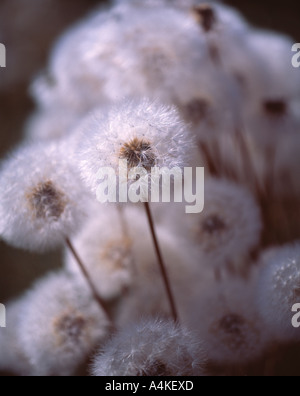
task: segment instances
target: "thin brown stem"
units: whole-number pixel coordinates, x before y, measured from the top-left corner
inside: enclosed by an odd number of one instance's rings
[[[107,308],[105,303],[98,293],[89,274],[84,265],[83,262],[69,238],[66,238],[66,244],[68,247],[73,256],[77,263],[81,271],[81,272],[89,286],[91,290],[93,297],[100,307],[105,313],[111,324],[112,322],[112,318],[110,313]]]
[[[175,322],[178,322],[178,314],[176,306],[174,297],[172,291],[169,278],[165,264],[163,258],[155,229],[152,215],[149,203],[147,203],[149,202],[145,203],[145,208],[149,223],[153,240],[158,261],[158,262],[163,280],[168,298],[170,305],[172,315]]]

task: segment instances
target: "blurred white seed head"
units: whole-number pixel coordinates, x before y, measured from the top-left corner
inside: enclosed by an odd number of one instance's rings
[[[25,126],[25,138],[36,142],[38,141],[55,140],[66,137],[74,128],[80,119],[80,115],[75,113],[70,112],[60,108],[54,108],[50,110],[39,110],[34,113],[28,120]]]
[[[215,285],[209,291],[208,287],[199,299],[194,299],[191,303],[191,314],[187,322],[188,326],[196,332],[199,338],[203,339],[207,347],[209,360],[214,363],[221,364],[237,365],[242,366],[254,361],[262,356],[268,345],[265,335],[263,321],[260,317],[255,302],[255,287],[256,275],[252,276],[246,282],[242,280],[232,279],[221,285]]]
[[[240,32],[246,30],[245,23],[239,15],[229,8],[218,4],[206,5],[196,1],[180,2],[156,2],[120,1],[107,11],[101,10],[74,27],[61,38],[53,52],[49,72],[43,77],[39,77],[33,86],[34,95],[42,108],[52,108],[58,105],[82,113],[104,104],[117,102],[126,97],[148,97],[154,99],[159,98],[162,103],[177,105],[181,114],[188,122],[197,127],[197,135],[212,132],[232,130],[237,122],[239,112],[240,100],[238,85],[219,64],[214,58],[219,57],[218,51],[222,52],[223,47],[240,46]],[[213,16],[213,33],[208,36],[202,26],[207,24],[208,9]],[[226,47],[223,52],[225,57],[227,52]]]
[[[196,376],[203,375],[206,361],[205,351],[202,343],[186,330],[178,325],[171,322],[160,320],[148,320],[141,323],[126,328],[113,337],[109,343],[100,351],[93,364],[92,372],[93,376]]]
[[[244,67],[239,73],[247,92],[243,102],[244,114],[244,122],[246,130],[251,136],[256,144],[255,149],[257,155],[263,158],[270,157],[270,150],[277,151],[276,156],[282,152],[281,148],[286,139],[296,139],[297,131],[299,129],[300,121],[298,109],[300,79],[299,73],[291,65],[290,56],[293,40],[286,36],[272,32],[262,30],[256,30],[248,34],[244,48],[245,56],[241,54],[240,58],[247,62],[248,66]],[[265,162],[269,163],[269,159]]]
[[[71,376],[75,374],[76,370],[89,356],[97,345],[104,340],[108,332],[108,324],[105,314],[93,299],[88,289],[65,273],[57,273],[49,276],[37,283],[26,297],[18,332],[24,351],[32,366],[32,374],[40,376]]]
[[[283,342],[291,342],[300,340],[299,329],[295,329],[292,325],[292,320],[293,316],[292,307],[300,302],[300,245],[296,244],[277,249],[274,253],[270,254],[263,260],[264,264],[258,284],[258,304],[261,315],[265,323],[265,330],[268,335],[276,340]]]
[[[94,193],[99,185],[99,169],[106,167],[114,168],[119,177],[119,164],[120,160],[126,163],[129,171],[135,168],[143,167],[147,172],[151,173],[151,168],[158,167],[166,167],[170,169],[177,167],[182,168],[192,155],[193,151],[187,131],[175,108],[162,105],[145,99],[139,102],[133,101],[126,101],[112,108],[105,118],[101,113],[96,113],[83,123],[82,127],[83,135],[79,147],[79,165],[83,179]],[[148,180],[148,173],[146,179]]]
[[[93,206],[90,211],[90,220],[86,223],[84,228],[72,241],[76,249],[80,254],[98,292],[100,296],[104,299],[110,300],[122,296],[131,285],[133,280],[134,264],[134,258],[132,252],[132,238],[128,235],[126,222],[123,218],[122,210],[113,205],[105,208],[99,204]],[[65,261],[66,269],[75,275],[81,276],[81,272],[76,261],[69,251],[66,251],[66,259]]]
[[[265,67],[256,70],[264,70],[262,74],[256,73],[256,77],[259,83],[257,94],[257,97],[260,101],[274,98],[275,99],[283,99],[290,100],[300,96],[300,77],[296,69],[291,67],[291,49],[294,42],[292,38],[272,31],[262,30],[254,30],[247,37],[248,46],[250,51],[254,53],[259,63]]]
[[[197,22],[193,17],[180,9],[162,3],[154,7],[149,7],[149,4],[142,2],[137,3],[124,2],[117,4],[107,11],[101,10],[74,27],[59,40],[53,52],[47,76],[38,79],[33,88],[36,99],[45,107],[53,106],[53,103],[62,101],[66,106],[86,110],[106,102],[113,102],[130,96],[158,98],[167,103],[186,101],[197,92],[203,92],[202,85],[208,86],[207,80],[213,81],[214,72],[211,76],[211,63],[205,39]]]
[[[24,376],[30,374],[30,364],[24,353],[22,343],[18,335],[18,330],[20,319],[24,304],[24,298],[19,298],[21,299],[6,304],[6,328],[0,328],[0,371],[9,372],[16,375]]]
[[[63,244],[66,237],[77,231],[85,217],[85,208],[87,204],[87,195],[84,190],[75,168],[69,156],[69,148],[59,142],[45,144],[25,145],[16,150],[7,160],[2,163],[0,177],[0,237],[13,246],[30,250],[39,251],[51,249]]]
[[[171,222],[175,221],[181,224],[181,228],[177,231],[184,236],[188,235],[188,240],[192,241],[192,246],[196,247],[196,250],[202,259],[198,260],[210,265],[214,268],[226,268],[233,269],[237,266],[243,265],[247,265],[251,253],[259,245],[262,228],[262,222],[259,208],[255,200],[249,191],[243,187],[229,181],[217,179],[207,179],[205,186],[205,205],[204,210],[201,214],[182,217],[180,212],[173,213]],[[180,220],[177,218],[181,216]]]
[[[277,118],[289,112],[289,108],[292,101],[299,97],[299,73],[291,67],[291,51],[293,40],[287,36],[269,31],[252,29],[248,31],[246,35],[241,35],[238,41],[227,46],[223,61],[223,65],[236,79],[240,86],[243,97],[242,104],[245,112],[250,118],[249,109],[266,116],[272,116]]]

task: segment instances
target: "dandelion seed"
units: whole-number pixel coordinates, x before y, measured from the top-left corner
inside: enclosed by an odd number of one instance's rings
[[[88,200],[88,195],[84,190],[73,166],[72,161],[65,157],[64,146],[55,143],[45,145],[41,144],[30,146],[24,146],[20,148],[9,158],[3,162],[0,177],[0,212],[1,216],[0,235],[5,241],[16,247],[37,251],[43,251],[55,248],[63,244],[66,237],[77,231],[85,216],[85,206]]]
[[[264,320],[266,330],[270,337],[274,337],[277,341],[287,342],[299,341],[299,331],[292,326],[292,319],[293,315],[292,310],[293,305],[299,303],[300,275],[300,248],[298,244],[283,247],[267,257],[264,261],[265,264],[262,270],[261,276],[258,283],[258,303],[261,315]]]
[[[196,376],[203,375],[206,362],[206,358],[203,344],[196,339],[186,330],[170,322],[159,320],[146,321],[123,330],[113,338],[104,348],[95,359],[92,370],[93,376]]]
[[[77,369],[86,359],[98,343],[102,342],[108,334],[108,322],[105,314],[93,300],[88,290],[65,273],[57,273],[49,276],[37,283],[26,297],[18,331],[19,337],[26,355],[30,362],[33,375],[44,376],[67,376],[74,375]]]

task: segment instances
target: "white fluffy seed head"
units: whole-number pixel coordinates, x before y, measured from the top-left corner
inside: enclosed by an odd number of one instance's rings
[[[84,229],[72,241],[75,248],[80,254],[98,292],[103,299],[110,300],[122,296],[131,285],[133,281],[134,259],[132,252],[133,241],[131,237],[127,232],[123,217],[123,209],[119,209],[113,205],[104,208],[99,204],[93,207],[90,212],[90,219],[85,225]],[[82,276],[77,263],[69,251],[67,251],[65,263],[66,269],[76,276]]]
[[[40,376],[70,376],[75,374],[76,370],[89,356],[98,343],[102,342],[108,333],[108,324],[106,316],[93,299],[88,289],[80,284],[69,275],[62,272],[57,274],[50,275],[36,284],[26,297],[18,331],[23,348],[32,368],[32,374]]]
[[[205,204],[203,213],[191,216],[185,215],[183,219],[180,213],[174,213],[173,221],[177,221],[179,216],[181,216],[181,228],[178,232],[189,236],[201,257],[204,263],[210,263],[213,268],[220,268],[239,269],[235,267],[246,264],[251,254],[259,245],[262,228],[262,222],[259,208],[255,200],[249,191],[243,187],[229,181],[217,179],[207,179],[205,185]]]
[[[72,29],[62,37],[54,50],[48,74],[43,77],[39,77],[33,87],[34,95],[42,108],[54,108],[59,104],[65,108],[81,113],[107,103],[114,103],[128,97],[146,97],[154,99],[159,98],[162,103],[176,105],[187,122],[195,126],[198,135],[208,131],[232,130],[237,122],[237,117],[240,100],[236,82],[216,64],[216,57],[226,56],[227,49],[222,52],[223,46],[240,46],[240,33],[245,29],[245,24],[241,17],[223,5],[215,4],[211,6],[200,4],[199,7],[213,8],[212,12],[217,23],[213,30],[212,39],[208,38],[199,21],[199,15],[194,9],[198,2],[189,2],[185,5],[168,2],[128,2],[120,1],[108,11],[101,10]],[[76,62],[69,61],[76,58]]]
[[[198,337],[202,339],[207,347],[209,361],[216,364],[245,366],[249,363],[255,361],[263,355],[268,344],[265,334],[263,321],[260,317],[255,302],[255,277],[249,277],[247,281],[231,279],[222,285],[215,285],[208,289],[197,299],[191,301],[191,310],[192,314],[188,319],[188,326],[196,332]]]
[[[110,167],[114,169],[119,177],[119,164],[120,160],[126,163],[129,171],[135,168],[143,167],[149,174],[154,167],[166,167],[170,169],[177,167],[182,168],[193,154],[193,148],[185,126],[175,108],[162,105],[145,99],[139,102],[133,101],[126,101],[112,108],[105,118],[101,113],[96,113],[83,123],[82,127],[83,135],[79,147],[79,165],[83,179],[94,193],[100,183],[98,173],[101,168]]]
[[[130,96],[159,98],[166,103],[186,101],[197,92],[203,92],[202,84],[206,86],[207,74],[203,79],[204,69],[210,77],[211,63],[206,43],[196,20],[178,8],[171,7],[161,4],[155,7],[150,7],[146,4],[123,3],[114,6],[108,11],[102,10],[76,26],[62,37],[53,52],[48,75],[38,80],[34,86],[35,96],[42,106],[48,107],[57,101],[78,109],[89,109],[107,101],[112,102]],[[70,61],[76,58],[76,62]]]
[[[121,331],[100,351],[93,364],[92,372],[93,376],[196,376],[203,375],[206,361],[203,345],[191,334],[188,331],[172,322],[160,320],[148,320],[141,323],[135,324]]]
[[[7,160],[2,163],[0,177],[0,237],[13,246],[35,251],[42,251],[54,248],[64,243],[65,238],[77,231],[84,219],[87,195],[83,188],[74,166],[68,156],[68,147],[57,142],[49,144],[25,145],[15,151]]]
[[[72,109],[76,112],[85,112],[96,104],[100,105],[104,101],[104,97],[101,93],[102,79],[103,75],[95,70],[95,62],[91,61],[91,44],[94,40],[99,41],[99,36],[95,33],[95,28],[102,25],[107,16],[107,12],[100,11],[86,21],[78,23],[64,34],[59,40],[53,51],[49,64],[47,72],[39,74],[31,85],[31,94],[40,109],[47,109],[57,107],[62,107]],[[96,71],[99,80],[93,76]],[[71,62],[70,59],[77,59],[77,62]],[[65,68],[62,71],[61,67]]]
[[[263,259],[264,264],[258,285],[258,301],[261,315],[265,323],[267,333],[276,340],[283,342],[291,342],[300,340],[299,329],[295,329],[292,325],[292,319],[295,314],[292,311],[293,306],[300,303],[300,244],[295,244],[278,249]]]
[[[25,138],[35,142],[44,141],[48,141],[62,138],[66,137],[71,130],[76,126],[80,119],[79,115],[61,108],[55,108],[46,110],[39,110],[34,113],[28,120],[25,127]]]
[[[256,93],[257,97],[260,101],[274,98],[277,99],[293,99],[300,96],[300,77],[296,69],[291,67],[291,49],[294,42],[290,37],[270,31],[264,30],[255,30],[247,36],[247,43],[250,51],[255,54],[257,63],[265,67],[262,69],[260,68],[256,69],[265,71],[262,74],[256,73],[256,77],[259,82],[259,89]]]

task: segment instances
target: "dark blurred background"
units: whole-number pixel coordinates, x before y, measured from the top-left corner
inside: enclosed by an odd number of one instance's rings
[[[37,72],[46,66],[49,52],[54,42],[67,26],[82,17],[96,6],[106,1],[94,0],[0,0],[0,43],[4,43],[7,48],[7,69],[0,69],[0,159],[22,138],[22,127],[28,115],[34,107],[27,92],[30,82]],[[33,279],[41,275],[45,271],[60,264],[60,257],[58,253],[45,256],[32,255],[12,249],[0,242],[0,302],[4,303],[28,287]],[[292,36],[295,42],[300,42],[300,0],[286,0],[282,2],[275,0],[263,0],[259,1],[247,0],[229,0],[224,2],[242,11],[249,21],[258,26],[275,30],[286,33]]]

